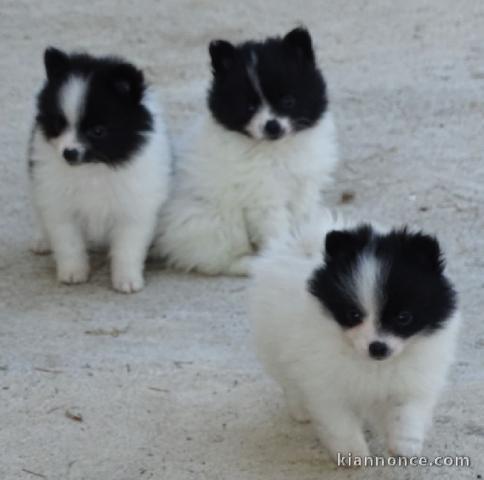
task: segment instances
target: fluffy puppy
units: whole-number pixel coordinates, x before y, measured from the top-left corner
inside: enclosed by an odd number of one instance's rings
[[[39,232],[33,250],[39,253],[53,252],[59,281],[70,284],[85,282],[90,274],[87,246],[91,243],[110,247],[112,283],[116,290],[127,293],[138,291],[143,287],[143,267],[147,250],[153,238],[159,210],[167,195],[170,163],[170,154],[163,121],[154,96],[146,86],[142,72],[131,64],[119,58],[96,58],[86,54],[68,54],[50,47],[43,54],[47,78],[37,98],[37,109],[29,151],[29,168],[33,201],[38,222]]]
[[[259,357],[268,371],[282,387],[291,416],[297,420],[312,422],[321,440],[335,460],[341,455],[368,456],[369,452],[363,431],[363,424],[370,419],[385,432],[389,451],[396,455],[413,456],[421,452],[425,431],[431,422],[432,412],[452,360],[457,327],[459,322],[454,288],[444,273],[444,262],[438,242],[434,237],[407,229],[379,230],[368,224],[350,225],[328,218],[323,222],[302,228],[298,233],[276,241],[254,264],[254,279],[250,292],[250,312]]]
[[[156,254],[166,257],[170,266],[185,270],[195,270],[208,274],[247,275],[251,256],[271,238],[280,234],[299,222],[320,203],[321,188],[328,182],[337,160],[334,123],[329,112],[325,82],[317,66],[309,32],[299,27],[283,37],[270,38],[262,42],[248,42],[235,46],[225,40],[213,41],[209,47],[213,76],[208,96],[209,113],[179,152],[176,168],[173,193],[162,212],[159,237],[155,249]]]

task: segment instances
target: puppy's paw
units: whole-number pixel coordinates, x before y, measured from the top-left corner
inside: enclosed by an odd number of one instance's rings
[[[247,255],[238,258],[231,263],[226,269],[224,273],[231,276],[249,276],[253,259],[252,255]]]
[[[423,439],[419,437],[415,436],[407,436],[397,435],[390,439],[389,442],[388,448],[390,455],[394,456],[398,456],[407,457],[417,456],[421,453],[423,445]]]
[[[126,293],[126,294],[138,292],[143,289],[144,283],[143,276],[141,273],[135,272],[128,273],[126,272],[117,272],[112,274],[112,283],[114,290],[115,290],[121,293]]]
[[[299,423],[310,423],[311,419],[310,415],[301,398],[297,390],[293,390],[286,387],[284,390],[289,416],[295,421]]]
[[[32,243],[30,248],[31,252],[32,252],[37,255],[46,255],[51,253],[51,250],[50,245],[48,240],[43,237],[37,237]]]
[[[345,441],[340,437],[337,442],[327,442],[326,445],[334,462],[339,466],[346,467],[360,467],[364,460],[364,458],[370,456],[370,451],[362,433],[360,432],[355,432],[354,437],[345,439],[347,440]],[[342,463],[341,460],[342,457],[352,458],[353,462]]]
[[[83,283],[87,281],[89,276],[89,265],[83,261],[78,263],[74,263],[64,264],[58,265],[57,276],[59,282],[66,284],[76,284]]]

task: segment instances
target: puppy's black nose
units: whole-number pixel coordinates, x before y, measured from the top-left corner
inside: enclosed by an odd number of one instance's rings
[[[276,139],[282,136],[283,132],[282,128],[280,124],[277,120],[272,119],[272,120],[267,121],[264,127],[264,131],[266,136],[270,139]]]
[[[386,343],[375,341],[369,344],[369,355],[373,358],[379,360],[386,358],[390,354],[390,350]]]
[[[79,159],[79,151],[76,149],[71,149],[67,148],[63,150],[63,155],[64,159],[68,161],[70,163],[76,163]]]

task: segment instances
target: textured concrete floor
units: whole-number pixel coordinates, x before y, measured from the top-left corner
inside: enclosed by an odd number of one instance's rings
[[[484,3],[476,1],[309,1],[247,0],[240,2],[206,0],[120,1],[108,0],[91,2],[0,0],[0,233],[0,479],[65,480],[209,479],[300,480],[358,478],[419,479],[423,478],[470,479],[483,475],[484,429],[483,217],[484,191]],[[278,390],[261,371],[250,348],[245,305],[246,279],[206,278],[162,272],[154,265],[149,266],[145,291],[130,297],[111,292],[105,262],[100,257],[90,284],[66,288],[55,284],[52,259],[29,254],[30,214],[26,184],[25,151],[33,95],[43,77],[41,54],[47,44],[68,48],[83,47],[94,53],[121,53],[138,62],[161,88],[173,133],[177,136],[202,108],[208,76],[206,45],[215,36],[236,40],[282,33],[301,21],[311,28],[332,94],[332,103],[339,125],[343,164],[327,200],[336,205],[344,192],[355,192],[354,200],[341,206],[344,212],[389,223],[412,222],[438,234],[448,253],[450,269],[461,293],[465,324],[451,383],[437,410],[435,426],[424,449],[427,456],[469,454],[474,464],[471,469],[431,468],[337,471],[328,463],[310,428],[289,421]]]

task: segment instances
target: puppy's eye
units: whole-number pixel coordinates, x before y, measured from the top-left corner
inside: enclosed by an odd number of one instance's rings
[[[107,133],[107,130],[105,126],[101,125],[97,125],[95,126],[90,128],[87,133],[89,137],[93,138],[94,139],[99,139],[105,137]]]
[[[57,115],[53,116],[51,120],[50,120],[52,124],[52,128],[60,133],[65,127],[67,122],[66,122],[65,118],[61,115]]]
[[[351,326],[355,326],[361,323],[363,315],[362,314],[358,309],[355,308],[349,309],[346,314],[346,318],[349,325]]]
[[[296,99],[291,95],[286,95],[282,97],[281,102],[281,107],[285,109],[291,109],[294,107],[296,103]]]
[[[257,109],[257,104],[255,103],[250,103],[247,105],[247,109],[248,113],[253,114]]]
[[[44,126],[45,130],[47,131],[49,135],[54,137],[60,135],[66,126],[67,124],[66,119],[62,115],[58,114],[49,114],[47,115],[40,115],[36,118],[40,124]]]
[[[397,315],[395,319],[395,323],[400,326],[407,326],[411,323],[413,319],[413,315],[410,312],[406,311],[402,311]]]

